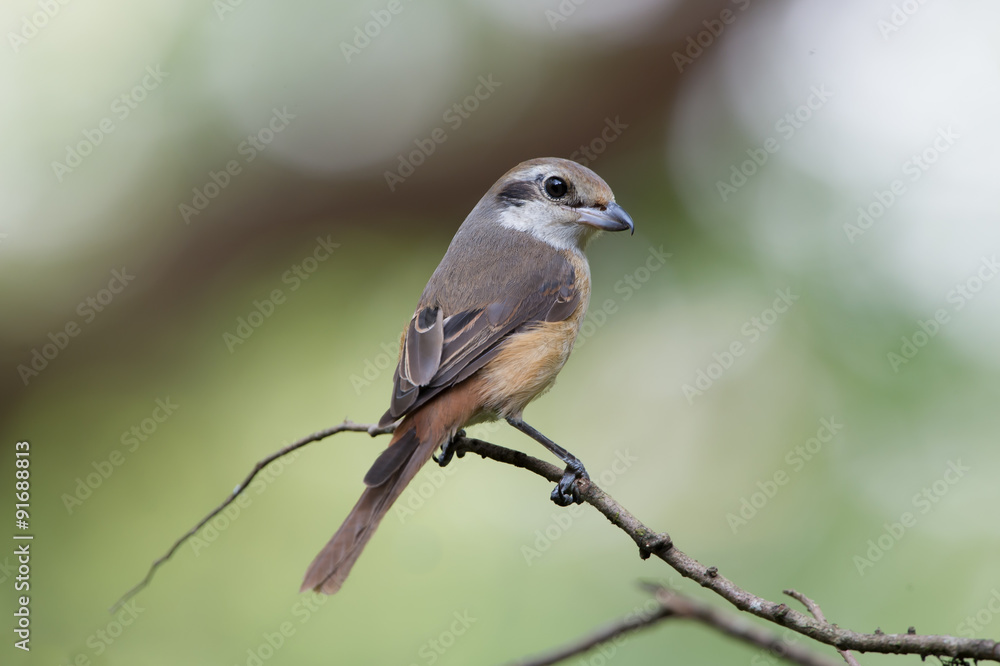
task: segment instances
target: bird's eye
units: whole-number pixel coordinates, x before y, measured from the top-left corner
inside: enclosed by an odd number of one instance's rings
[[[566,195],[568,191],[568,186],[565,180],[557,176],[551,176],[544,181],[543,185],[547,195],[554,199],[559,199]]]

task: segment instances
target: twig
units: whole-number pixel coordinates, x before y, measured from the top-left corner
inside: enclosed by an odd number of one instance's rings
[[[626,634],[649,627],[669,619],[688,619],[700,622],[740,641],[752,644],[790,662],[804,666],[836,666],[837,662],[799,646],[785,642],[775,633],[748,623],[735,614],[726,612],[659,586],[647,586],[655,595],[658,607],[651,612],[628,616],[562,648],[541,656],[516,662],[516,666],[547,666],[567,660]]]
[[[667,534],[655,532],[643,524],[609,495],[592,482],[582,481],[577,484],[581,499],[594,507],[635,542],[643,560],[654,554],[684,576],[711,590],[739,609],[841,650],[943,657],[1000,662],[1000,643],[986,639],[963,639],[951,636],[904,634],[864,634],[846,630],[819,618],[811,618],[781,603],[774,603],[744,590],[720,574],[715,566],[707,568],[675,547]],[[271,462],[301,447],[343,431],[366,432],[373,436],[392,432],[392,427],[383,428],[346,421],[340,425],[315,433],[288,446],[260,461],[224,502],[178,540],[164,556],[154,561],[144,579],[124,595],[112,609],[116,609],[148,584],[156,570],[175,553],[177,549],[211,519],[234,501],[256,475]],[[461,437],[456,439],[456,454],[466,451],[533,472],[554,483],[563,477],[563,471],[548,463],[522,453],[473,438]]]
[[[662,607],[650,615],[638,615],[626,618],[597,630],[590,635],[578,640],[563,647],[540,656],[515,662],[512,666],[547,666],[561,662],[621,636],[653,625],[674,614],[670,609]]]
[[[595,508],[635,542],[643,559],[654,555],[668,564],[682,575],[713,591],[739,609],[841,650],[895,654],[909,654],[1000,662],[1000,643],[987,639],[968,639],[942,635],[893,634],[865,634],[843,629],[834,624],[809,617],[782,603],[775,603],[744,590],[720,574],[716,567],[707,567],[674,547],[668,535],[651,530],[595,484],[591,482],[578,484],[582,499]],[[528,470],[554,482],[562,477],[563,471],[548,463],[519,452],[476,439],[463,438],[455,442],[463,449],[491,459]]]
[[[785,641],[778,635],[764,628],[741,621],[739,617],[712,606],[681,595],[662,587],[656,590],[656,597],[661,604],[668,604],[677,611],[678,616],[697,620],[738,640],[755,645],[791,662],[805,666],[835,666],[836,661],[815,653],[808,649]]]
[[[812,615],[820,622],[826,623],[825,617],[819,605],[809,597],[793,589],[785,589],[783,593],[794,598],[803,604]],[[850,652],[846,650],[837,650],[841,655],[849,666],[860,666],[856,660]]]
[[[393,431],[393,426],[380,428],[376,425],[358,424],[346,420],[339,425],[316,432],[287,446],[259,461],[241,483],[237,485],[225,500],[176,541],[165,554],[153,562],[144,578],[124,594],[108,611],[113,613],[150,583],[157,569],[170,558],[185,542],[196,534],[201,528],[233,502],[244,492],[256,475],[272,462],[310,443],[324,439],[340,432],[366,432],[373,437]]]

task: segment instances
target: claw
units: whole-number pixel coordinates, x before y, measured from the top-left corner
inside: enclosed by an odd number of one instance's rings
[[[550,496],[551,500],[558,506],[564,507],[573,504],[580,504],[584,501],[578,484],[582,479],[589,483],[590,479],[589,475],[581,463],[576,464],[578,465],[568,464],[563,476],[553,490]]]
[[[506,419],[509,424],[534,439],[566,463],[564,474],[550,496],[553,502],[559,506],[567,506],[574,503],[578,504],[583,502],[582,492],[589,487],[590,479],[581,461],[554,442],[523,421],[519,416],[515,417],[511,416]],[[581,489],[580,485],[581,480],[584,484]]]
[[[571,495],[567,496],[563,493],[558,485],[552,492],[551,499],[557,506],[564,507],[573,504],[574,499]]]
[[[441,445],[441,452],[440,456],[432,455],[432,459],[441,467],[447,466],[456,454],[454,444],[455,440],[466,436],[465,430],[459,430],[454,437]],[[457,454],[459,458],[463,457],[464,451]]]
[[[444,467],[449,464],[454,454],[453,450],[449,445],[449,443],[444,443],[441,448],[441,455],[432,455],[432,458],[439,466]]]

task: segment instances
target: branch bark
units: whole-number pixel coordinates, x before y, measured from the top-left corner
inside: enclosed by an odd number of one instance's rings
[[[798,592],[793,589],[786,589],[783,593],[794,598],[802,603],[813,616],[817,620],[825,623],[826,619],[821,609],[817,603],[803,594]],[[850,652],[846,650],[837,650],[849,666],[860,666],[856,660]]]
[[[759,647],[789,662],[803,666],[836,666],[839,662],[827,658],[801,646],[787,643],[776,634],[764,628],[748,623],[740,616],[717,608],[660,586],[649,586],[659,606],[651,612],[627,616],[563,647],[543,655],[515,662],[512,666],[547,666],[564,661],[612,641],[616,642],[625,635],[673,619],[686,619],[699,622],[737,640]]]
[[[720,574],[715,566],[706,567],[674,546],[669,535],[651,530],[594,483],[583,480],[577,484],[582,500],[597,510],[632,539],[644,560],[654,554],[681,574],[720,596],[738,609],[835,648],[847,659],[854,659],[844,653],[849,650],[893,654],[909,654],[1000,662],[1000,643],[986,639],[968,639],[942,635],[892,634],[865,634],[843,629],[827,621],[817,605],[805,596],[791,590],[784,592],[801,601],[814,616],[810,617],[782,603],[775,603],[744,590]],[[365,432],[373,436],[392,432],[393,428],[346,422],[307,436],[262,459],[222,503],[177,540],[163,556],[153,562],[145,577],[115,604],[113,611],[148,585],[158,568],[204,525],[239,497],[253,478],[271,462],[302,447],[341,432]],[[655,620],[623,626],[608,628],[576,644],[587,649],[629,631],[633,631],[666,618],[685,616],[705,622],[735,637],[761,646],[761,640],[773,646],[757,627],[752,631],[736,630],[731,620],[690,600],[674,595]],[[530,471],[552,482],[560,481],[563,470],[529,455],[474,438],[460,437],[454,441],[457,456],[461,457],[467,452]],[[828,661],[798,661],[826,666]],[[810,654],[811,659],[822,659]],[[556,663],[551,660],[539,663]]]
[[[872,652],[890,654],[907,654],[1000,662],[1000,643],[987,639],[972,639],[943,635],[891,634],[865,634],[841,628],[826,621],[804,615],[783,603],[776,603],[746,591],[719,573],[716,567],[706,567],[674,546],[668,535],[651,530],[595,484],[579,484],[583,501],[594,507],[635,542],[643,559],[655,555],[685,577],[714,592],[740,610],[796,632],[842,651]],[[461,438],[457,442],[459,449],[530,471],[552,482],[558,481],[563,473],[561,469],[523,453],[510,450],[475,438]]]

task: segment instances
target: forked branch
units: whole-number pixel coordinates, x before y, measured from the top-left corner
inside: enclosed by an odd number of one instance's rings
[[[934,656],[956,660],[1000,661],[1000,643],[986,639],[973,639],[942,635],[860,633],[841,628],[827,621],[817,605],[805,596],[791,590],[784,592],[804,603],[812,618],[784,604],[773,602],[744,590],[718,572],[716,567],[706,567],[677,548],[667,534],[657,532],[647,527],[593,482],[582,481],[577,485],[583,501],[592,506],[632,539],[644,560],[654,555],[681,574],[715,593],[740,610],[837,649],[849,664],[856,663],[848,651]],[[623,634],[671,617],[684,617],[702,622],[736,638],[758,646],[774,646],[774,636],[759,628],[740,624],[734,616],[668,591],[656,591],[661,610],[647,618],[634,618],[605,629],[540,661],[523,662],[527,664],[549,664],[572,656]],[[125,594],[113,608],[117,608],[148,585],[157,569],[202,527],[239,497],[255,476],[273,461],[304,446],[341,432],[365,432],[373,436],[389,433],[392,428],[346,422],[300,439],[258,462],[253,469],[222,503],[173,544],[167,552],[153,563],[143,580]],[[454,443],[457,455],[467,452],[530,471],[552,482],[562,479],[563,470],[529,455],[474,438],[460,437]],[[779,655],[800,664],[830,665],[830,660],[798,648]]]

